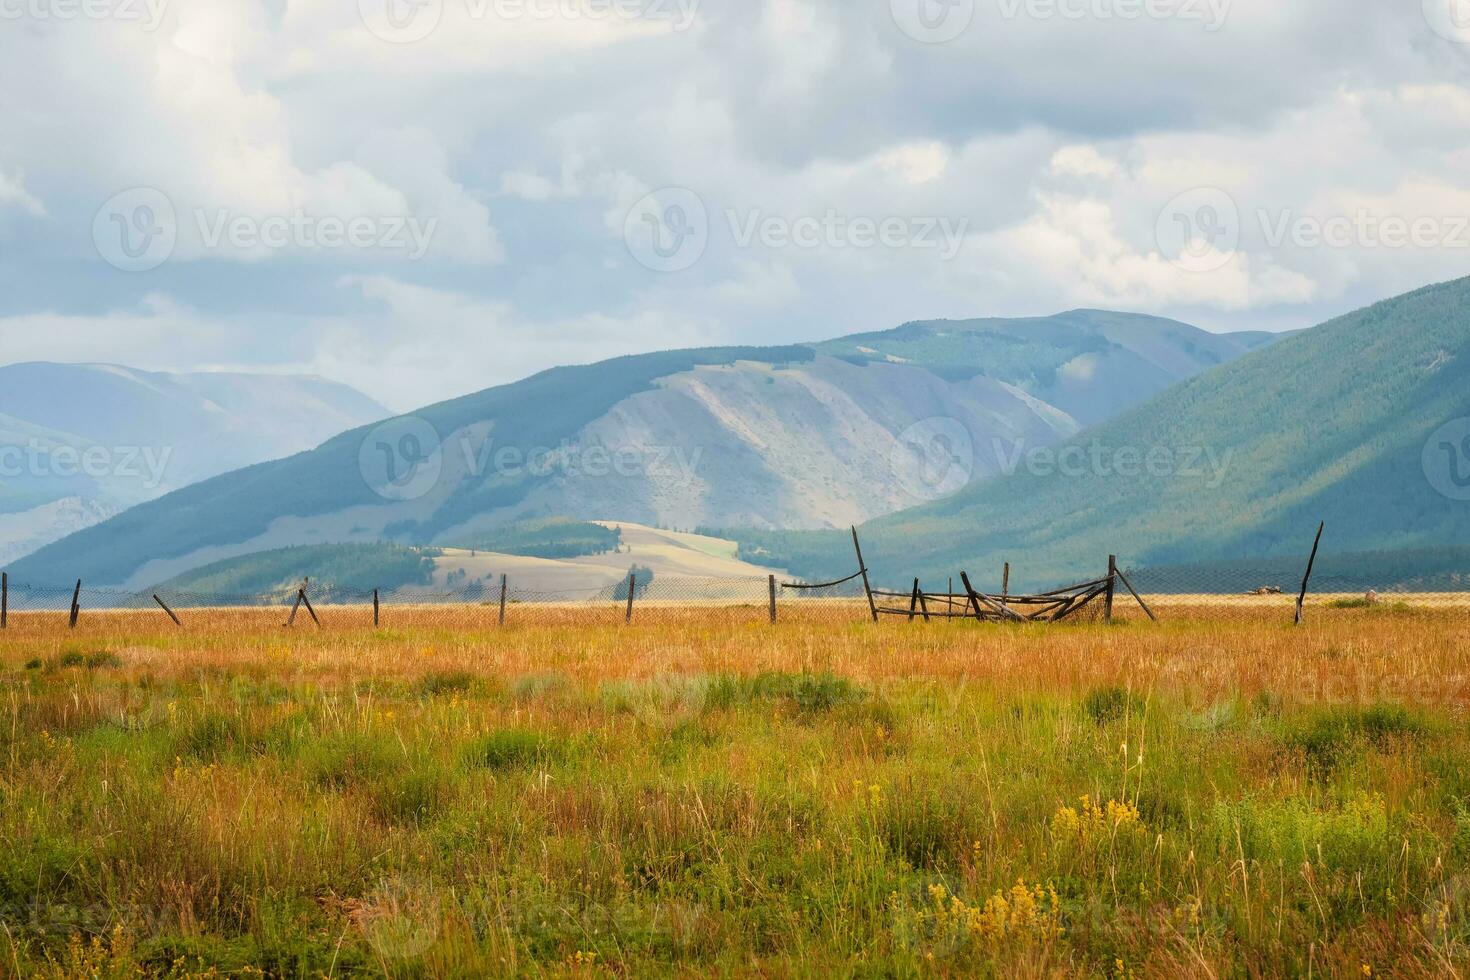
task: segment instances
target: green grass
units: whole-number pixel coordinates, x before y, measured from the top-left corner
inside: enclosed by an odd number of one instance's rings
[[[1091,664],[1181,659],[1206,631],[1005,632],[949,626],[838,637],[832,629],[787,627],[743,669],[721,661],[714,636],[669,643],[659,631],[572,631],[537,646],[536,669],[507,668],[498,657],[524,633],[465,640],[465,654],[403,669],[424,638],[304,634],[288,657],[193,654],[198,638],[180,638],[169,659],[92,649],[75,664],[27,670],[28,648],[0,657],[0,956],[5,972],[59,976],[189,975],[384,976],[741,974],[819,976],[1179,975],[1203,969],[1228,975],[1360,975],[1363,966],[1421,976],[1470,962],[1470,778],[1462,775],[1470,737],[1453,706],[1367,700],[1325,706],[1284,685],[1204,694]],[[939,671],[1012,653],[1017,659],[986,682],[877,669],[912,642]],[[1303,634],[1263,628],[1230,649],[1242,685],[1257,676],[1252,642],[1273,646],[1268,663]],[[1363,660],[1323,640],[1310,663],[1348,671]]]

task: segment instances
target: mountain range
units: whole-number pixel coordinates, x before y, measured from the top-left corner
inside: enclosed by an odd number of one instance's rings
[[[345,429],[388,416],[388,410],[352,388],[316,377],[228,373],[174,374],[142,371],[115,365],[32,362],[0,366],[0,563],[5,563],[57,539],[171,491],[250,464],[302,452]]]
[[[1253,353],[1277,338],[1266,334],[1215,335],[1172,320],[1083,309],[1042,319],[915,322],[887,331],[786,347],[670,351],[550,370],[521,381],[444,402],[382,424],[353,427],[310,451],[230,472],[149,501],[40,550],[12,566],[12,577],[38,584],[75,580],[139,588],[241,555],[288,547],[381,541],[452,548],[505,524],[554,516],[681,527],[831,528],[891,514],[1002,473],[1014,449],[1052,446],[1179,383]]]
[[[1325,521],[1324,553],[1352,555],[1357,568],[1337,568],[1339,579],[1387,586],[1433,573],[1442,581],[1469,572],[1470,544],[1470,278],[1429,287],[1350,313],[1187,381],[1056,447],[1012,458],[1012,473],[972,484],[945,499],[873,521],[863,528],[864,557],[880,580],[908,584],[915,574],[933,583],[967,569],[978,582],[999,584],[1003,563],[1011,563],[1013,584],[1020,588],[1100,575],[1110,554],[1149,572],[1152,587],[1208,591],[1218,582],[1245,583],[1248,567],[1279,575],[1282,560],[1299,575],[1319,523]],[[770,563],[820,577],[849,573],[854,566],[850,540],[840,535],[744,533],[743,550]],[[1418,556],[1412,568],[1397,558],[1412,548]]]

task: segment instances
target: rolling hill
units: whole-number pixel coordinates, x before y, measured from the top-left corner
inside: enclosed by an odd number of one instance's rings
[[[359,602],[374,589],[411,596],[451,595],[461,599],[494,598],[504,574],[514,595],[543,594],[584,601],[599,592],[614,592],[636,565],[644,585],[657,580],[678,593],[680,579],[745,579],[762,577],[767,570],[739,561],[733,541],[630,524],[596,526],[617,542],[614,548],[547,557],[463,548],[418,549],[383,543],[291,547],[229,559],[187,573],[160,586],[166,593],[221,597],[222,601],[265,595],[287,595],[309,576],[320,594]],[[538,539],[534,528],[519,534],[522,545]],[[564,538],[542,534],[539,541],[565,544]],[[688,594],[708,597],[710,585]],[[538,547],[522,547],[520,551],[541,551]]]
[[[1160,318],[1078,310],[1032,321],[937,321],[825,344],[663,352],[547,371],[519,382],[434,405],[390,423],[347,431],[310,452],[230,473],[149,502],[42,550],[11,568],[12,577],[37,584],[73,580],[139,587],[239,555],[293,546],[387,541],[425,547],[473,539],[504,524],[557,515],[665,526],[837,527],[900,510],[1001,471],[1008,446],[1049,446],[1078,432],[1087,422],[1245,354],[1263,341],[1258,335],[1218,336]],[[956,486],[935,486],[928,478],[935,443],[965,457]]]
[[[1014,459],[1015,472],[968,488],[944,500],[879,519],[864,527],[864,554],[879,577],[907,584],[915,573],[933,581],[966,568],[979,580],[992,581],[1007,560],[1021,588],[1102,572],[1109,552],[1136,566],[1195,568],[1204,590],[1216,570],[1280,558],[1299,568],[1319,519],[1329,526],[1324,550],[1362,553],[1389,574],[1405,549],[1451,549],[1470,545],[1470,278],[1425,288],[1338,318],[1186,382],[1059,447]],[[835,535],[745,534],[744,552],[813,576],[851,571],[850,544]],[[1438,560],[1431,570],[1442,578],[1449,573]]]
[[[115,365],[32,362],[0,366],[0,563],[5,563],[72,532],[111,517],[126,508],[220,473],[309,449],[342,430],[386,417],[388,410],[353,389],[315,377],[217,373],[177,374],[141,371]]]

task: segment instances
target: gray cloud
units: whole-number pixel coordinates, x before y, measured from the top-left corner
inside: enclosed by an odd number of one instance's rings
[[[1470,209],[1463,135],[1470,120],[1470,45],[1424,16],[1419,4],[1150,0],[1172,16],[1129,18],[1142,0],[978,0],[969,26],[946,44],[924,44],[900,30],[889,0],[703,0],[686,31],[663,19],[478,17],[479,0],[446,0],[439,28],[418,43],[389,44],[370,34],[349,2],[171,1],[156,28],[114,19],[0,21],[0,358],[110,359],[151,367],[231,366],[321,371],[401,408],[516,377],[554,363],[690,343],[786,342],[936,316],[1041,313],[1072,305],[1115,306],[1173,315],[1215,329],[1304,326],[1368,300],[1464,272],[1470,252],[1454,243],[1448,227]],[[94,242],[99,207],[133,186],[161,190],[174,210],[176,241],[158,267],[131,274],[107,265]],[[628,210],[651,191],[672,186],[693,191],[709,222],[699,260],[671,273],[645,268],[624,241]],[[1222,190],[1234,206],[1234,250],[1207,272],[1185,268],[1158,237],[1169,204],[1197,187]],[[1395,247],[1357,233],[1327,246],[1298,231],[1367,213],[1375,223],[1436,221],[1441,236]],[[422,258],[390,244],[395,221],[426,231]],[[358,244],[334,244],[331,223],[365,222]],[[865,227],[896,221],[908,232],[871,244]],[[956,249],[928,247],[928,226],[951,229]]]

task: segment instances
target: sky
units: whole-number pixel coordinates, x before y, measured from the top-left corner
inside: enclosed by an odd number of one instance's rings
[[[1470,0],[423,0],[0,0],[0,360],[108,361],[148,369],[307,372],[346,382],[400,412],[550,368],[654,349],[817,340],[922,319],[1046,314],[1084,306],[1159,314],[1217,331],[1300,328],[1470,268]]]

